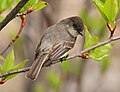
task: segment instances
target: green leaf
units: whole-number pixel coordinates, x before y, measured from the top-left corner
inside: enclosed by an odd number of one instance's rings
[[[91,36],[86,26],[85,27],[85,40],[84,49],[85,49],[94,45],[98,43],[98,37],[96,36],[91,37],[93,36]]]
[[[25,60],[23,61],[19,64],[15,66],[14,67],[12,70],[16,70],[19,69],[24,68],[25,65],[28,60]]]
[[[60,80],[59,75],[55,74],[57,73],[52,72],[48,72],[47,76],[47,80],[50,87],[54,89],[55,89],[55,90],[60,88]]]
[[[104,12],[109,21],[107,22],[113,22],[115,19],[118,13],[119,8],[118,5],[118,1],[116,0],[106,0],[105,4],[104,5]]]
[[[37,3],[36,3],[32,8],[37,11],[47,6],[49,4],[46,2],[42,1]]]
[[[107,22],[108,20],[108,19],[104,13],[104,3],[100,1],[102,0],[93,0],[94,2],[94,3],[103,17]]]
[[[98,43],[98,37],[95,36],[87,40],[85,45],[83,46],[85,46],[84,49],[85,49],[94,45]]]
[[[85,41],[90,40],[88,39],[92,37],[89,32],[86,26],[85,27],[85,40],[87,40]]]
[[[0,58],[1,59],[4,61],[3,65],[4,66],[0,66],[0,72],[1,74],[7,72],[20,69],[23,68],[24,68],[25,65],[28,60],[25,60],[23,61],[19,64],[15,66],[14,65],[14,51],[13,50],[6,56],[5,61],[4,59],[1,55]],[[12,74],[14,75],[10,75],[6,77],[5,78],[6,81],[16,76],[18,74]]]
[[[1,65],[0,66],[0,73],[4,72],[1,70],[3,69]],[[4,61],[4,59],[0,54],[0,60]]]
[[[14,51],[12,50],[7,56],[2,67],[3,67],[3,72],[6,72],[12,69],[14,65]]]
[[[118,6],[120,9],[120,0],[118,0]]]
[[[21,0],[16,0],[15,4],[16,3],[17,5],[20,1]]]
[[[2,66],[0,66],[0,75],[3,71],[2,70]]]
[[[4,61],[4,59],[0,54],[0,60]]]
[[[89,57],[91,57],[93,59],[97,61],[101,61],[103,58],[108,57],[109,54],[108,54],[112,47],[112,45],[111,44],[107,44],[96,48],[95,49],[90,51]]]
[[[100,0],[93,0],[96,6],[103,17],[107,22],[111,22],[115,21],[115,19],[118,13],[119,9],[119,4],[118,0],[108,0],[104,1]]]
[[[112,47],[112,45],[111,44],[108,44],[101,46],[89,51],[88,55],[89,54],[88,56],[93,59],[97,61],[100,61],[104,58],[109,56],[109,54],[108,54]],[[92,37],[89,32],[86,26],[85,27],[85,40],[84,49],[88,48],[94,45],[98,44],[98,37],[94,36]]]
[[[0,13],[1,13],[12,6],[13,2],[13,0],[0,0]]]
[[[24,68],[25,65],[28,60],[25,60],[23,61],[19,64],[15,66],[10,70],[12,71],[13,70],[17,70],[23,68]],[[7,76],[6,79],[7,80],[8,80],[18,75],[16,74],[12,74],[14,75]]]
[[[20,11],[21,13],[26,11],[35,5],[38,1],[39,0],[29,0],[25,5]]]
[[[11,79],[16,76],[18,75],[16,74],[12,74],[14,75],[10,75],[5,78],[6,81]]]

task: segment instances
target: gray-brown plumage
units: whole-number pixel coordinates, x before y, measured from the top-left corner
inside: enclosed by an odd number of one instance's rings
[[[52,26],[51,26],[46,30],[41,39],[40,42],[37,47],[36,52],[35,59],[30,69],[27,74],[27,77],[33,80],[35,80],[37,77],[40,71],[42,66],[45,65],[49,65],[52,61],[57,59],[61,57],[67,52],[71,49],[72,49],[75,43],[76,39],[79,34],[82,36],[84,36],[84,26],[83,22],[81,18],[77,16],[73,16],[75,17],[72,17],[64,19],[56,24]]]

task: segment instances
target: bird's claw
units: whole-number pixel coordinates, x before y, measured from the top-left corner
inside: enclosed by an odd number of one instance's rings
[[[67,56],[64,56],[60,58],[60,62],[63,63],[61,62],[67,59],[69,55],[65,55]]]

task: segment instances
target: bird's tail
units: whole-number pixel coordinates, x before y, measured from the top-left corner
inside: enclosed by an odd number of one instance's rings
[[[26,76],[28,78],[32,80],[35,80],[38,76],[41,69],[41,68],[46,60],[47,60],[48,56],[48,54],[43,54],[45,55],[38,55],[38,56],[33,63],[31,67]]]

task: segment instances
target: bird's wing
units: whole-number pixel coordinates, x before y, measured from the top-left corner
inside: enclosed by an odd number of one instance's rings
[[[66,41],[64,42],[56,43],[53,47],[50,53],[49,54],[48,59],[49,57],[49,61],[45,62],[44,65],[45,66],[47,66],[51,64],[53,60],[59,59],[61,57],[67,52],[73,48],[74,44],[74,42],[72,41]]]
[[[38,54],[37,52],[36,57],[31,67],[26,76],[28,78],[34,80],[36,79],[45,61],[48,60],[48,55],[50,55],[46,52],[48,52],[47,49],[45,49],[41,50]]]

